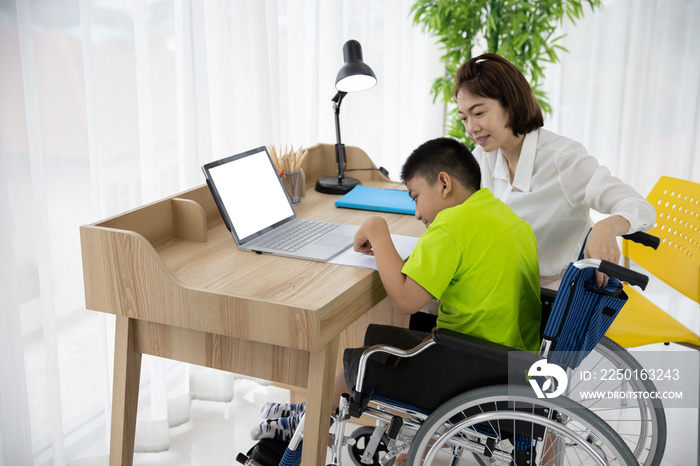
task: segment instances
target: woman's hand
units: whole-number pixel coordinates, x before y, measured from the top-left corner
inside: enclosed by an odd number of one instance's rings
[[[592,229],[588,237],[584,251],[584,258],[588,258],[599,259],[618,264],[621,255],[617,240],[617,236],[625,234],[629,231],[630,226],[628,221],[620,216],[611,216],[595,224]],[[596,282],[599,287],[604,287],[607,283],[609,277],[603,273],[596,271]]]

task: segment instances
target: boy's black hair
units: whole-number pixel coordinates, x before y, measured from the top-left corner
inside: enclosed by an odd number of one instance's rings
[[[465,188],[476,191],[480,190],[481,180],[481,172],[478,164],[468,147],[462,143],[452,138],[440,137],[423,143],[411,153],[404,163],[401,173],[401,179],[405,183],[416,176],[422,176],[431,186],[436,182],[439,173],[444,172],[459,181]]]

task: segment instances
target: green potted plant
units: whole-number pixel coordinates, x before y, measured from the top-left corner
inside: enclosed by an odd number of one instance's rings
[[[545,93],[540,89],[544,76],[543,64],[547,62],[557,63],[558,51],[568,51],[558,43],[564,35],[557,35],[557,29],[567,17],[574,24],[584,15],[584,4],[589,4],[592,10],[601,7],[601,0],[417,0],[411,8],[414,25],[420,26],[429,34],[437,38],[445,53],[441,58],[445,65],[445,74],[434,81],[431,91],[435,101],[439,98],[451,109],[446,117],[445,127],[447,135],[466,141],[467,137],[454,105],[452,95],[453,77],[459,67],[471,57],[473,51],[497,53],[510,61],[522,71],[530,83],[543,111],[548,114],[552,112]]]

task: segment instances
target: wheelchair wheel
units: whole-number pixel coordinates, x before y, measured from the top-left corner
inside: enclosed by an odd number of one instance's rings
[[[361,460],[370,442],[370,439],[375,429],[375,428],[367,426],[365,427],[361,427],[352,432],[353,433],[349,436],[356,441],[353,445],[348,444],[348,449],[350,457],[354,464],[358,466],[375,465],[379,465],[381,460],[388,451],[389,440],[386,434],[383,434],[375,452],[373,454],[371,463],[362,463]],[[387,466],[393,465],[394,461],[393,459],[387,463]]]
[[[599,399],[591,398],[584,399],[583,393],[587,391],[608,392],[634,392],[655,393],[656,388],[651,380],[624,376],[626,369],[628,374],[643,374],[643,368],[629,352],[607,337],[603,338],[596,347],[570,376],[567,397],[591,410],[617,431],[642,466],[660,466],[664,452],[666,440],[666,423],[662,400],[642,397],[636,398]],[[618,369],[622,370],[622,381],[616,379],[615,374],[619,374]]]
[[[460,395],[445,403],[430,415],[419,429],[409,450],[407,465],[451,465],[488,464],[523,466],[577,465],[638,465],[636,459],[624,442],[610,427],[593,413],[565,397],[538,399],[530,387],[522,386],[495,386],[476,389]]]

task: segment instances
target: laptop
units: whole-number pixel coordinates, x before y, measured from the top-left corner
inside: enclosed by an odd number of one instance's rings
[[[357,226],[298,218],[265,146],[248,151],[206,164],[202,167],[207,183],[224,221],[240,250],[318,261],[326,261],[352,246]]]

